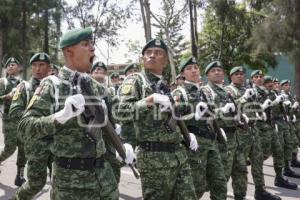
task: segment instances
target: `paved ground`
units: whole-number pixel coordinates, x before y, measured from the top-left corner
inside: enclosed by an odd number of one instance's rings
[[[16,173],[16,151],[15,154],[6,161],[0,167],[1,171],[0,178],[0,200],[8,200],[15,192],[17,188],[14,184],[14,180]],[[120,192],[120,200],[136,200],[141,199],[141,186],[139,180],[136,180],[132,174],[129,168],[123,168],[122,171],[121,181],[119,186]],[[280,196],[284,200],[293,200],[300,199],[300,189],[296,190],[290,190],[274,187],[274,172],[272,163],[272,158],[271,158],[264,162],[264,168],[265,178],[267,189],[271,192]],[[46,200],[50,199],[50,182],[48,179],[47,184],[41,192],[37,195],[36,200]],[[254,188],[253,181],[251,175],[249,175],[248,190],[247,195],[247,199],[252,200],[254,193]],[[232,199],[232,191],[231,184],[229,181],[228,186],[228,199]],[[0,148],[2,151],[3,145],[3,136],[0,132]],[[298,184],[300,188],[300,179],[296,179],[290,178],[290,180]],[[209,193],[206,193],[201,199],[205,200],[209,200]],[[300,172],[300,169],[296,169],[296,171]],[[0,131],[1,129],[1,123],[0,125]]]

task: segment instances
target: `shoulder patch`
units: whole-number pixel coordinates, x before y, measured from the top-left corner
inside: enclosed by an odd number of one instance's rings
[[[122,86],[121,93],[125,95],[126,95],[130,94],[133,87],[133,85],[131,84],[126,84]]]
[[[38,96],[37,95],[33,95],[33,97],[31,98],[29,103],[26,109],[30,109],[36,100],[37,100]]]
[[[26,86],[24,84],[26,83],[21,82],[23,83],[20,83],[17,87],[12,99],[14,101],[18,100],[24,87]]]

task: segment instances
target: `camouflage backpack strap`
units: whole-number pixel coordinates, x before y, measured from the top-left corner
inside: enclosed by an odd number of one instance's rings
[[[235,97],[239,97],[240,95],[239,91],[238,90],[238,89],[231,85],[229,85],[225,87],[225,90],[231,94],[231,95]]]
[[[186,90],[181,86],[179,86],[171,92],[171,95],[174,96],[178,96],[183,97],[184,102],[188,102],[188,96]]]
[[[215,99],[217,95],[211,87],[207,84],[207,85],[200,87],[200,90],[202,90],[206,96],[208,98],[209,98],[210,101],[214,102]]]
[[[31,87],[29,82],[24,80],[19,84],[24,84],[25,92],[26,92],[27,104],[29,102],[30,98],[30,93]]]
[[[61,81],[57,76],[51,75],[46,77],[41,81],[40,85],[43,85],[44,82],[48,80],[49,80],[53,83],[54,89],[54,94],[55,104],[54,108],[56,112],[59,108],[59,86],[61,83]]]

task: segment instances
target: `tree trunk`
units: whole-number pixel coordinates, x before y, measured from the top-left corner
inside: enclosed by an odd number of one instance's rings
[[[44,46],[43,51],[48,54],[49,54],[49,27],[48,29],[49,25],[49,12],[48,8],[45,9],[44,18]]]
[[[194,13],[193,4],[192,0],[189,0],[189,6],[190,22],[190,27],[191,41],[191,45],[192,55],[197,58],[197,49],[195,39],[194,20]]]
[[[2,67],[3,65],[2,66],[3,60],[3,32],[4,28],[3,26],[2,19],[0,19],[0,57],[1,71],[2,73]],[[0,74],[2,74],[1,72]]]
[[[151,25],[150,10],[150,5],[149,0],[144,0],[144,4],[146,17],[146,22],[147,22],[146,24],[147,28],[146,41],[147,43],[150,39],[151,40],[152,35],[151,30]]]
[[[176,77],[176,72],[174,59],[173,54],[174,50],[172,49],[170,41],[171,41],[168,28],[165,28],[166,37],[166,41],[168,48],[168,53],[170,65],[171,71],[171,82],[175,81]]]
[[[297,43],[299,46],[300,42],[300,1],[295,1],[295,37],[298,42]],[[300,59],[298,56],[298,58],[295,62],[295,92],[298,97],[300,96]],[[300,48],[298,47],[300,46],[296,47],[294,48]]]
[[[26,79],[27,77],[27,70],[26,66],[28,54],[27,56],[27,46],[26,42],[27,38],[26,36],[27,26],[27,13],[26,0],[23,0],[22,3],[22,34],[22,51],[23,63],[22,61],[23,67],[23,78]]]
[[[197,6],[196,1],[198,0],[194,0],[194,5],[193,3],[194,7],[193,5],[194,11],[194,26],[195,42],[197,55],[198,57],[198,47],[199,49],[198,44],[198,27],[197,12]]]

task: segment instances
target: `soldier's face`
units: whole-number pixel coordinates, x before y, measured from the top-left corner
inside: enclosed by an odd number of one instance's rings
[[[32,76],[37,79],[39,79],[39,80],[44,78],[49,75],[48,74],[50,69],[50,68],[49,64],[45,62],[39,61],[35,61],[37,62],[33,62],[31,66],[32,66]]]
[[[291,84],[287,83],[285,84],[284,84],[280,87],[282,87],[282,91],[283,90],[286,92],[290,92],[290,88],[291,90],[290,85]]]
[[[199,68],[197,64],[190,64],[192,65],[188,65],[184,68],[183,73],[184,78],[185,76],[185,80],[190,81],[195,83],[199,82],[199,78],[200,72]]]
[[[48,73],[48,75],[58,75],[58,70],[57,70],[53,68],[51,68]]]
[[[268,82],[264,84],[265,88],[268,90],[272,90],[273,88],[273,82]]]
[[[69,47],[66,47],[66,50],[67,56],[69,60],[69,65],[73,65],[71,66],[67,66],[74,70],[76,70],[80,72],[86,72],[86,73],[90,72],[90,71],[93,61],[95,55],[94,53],[95,49],[92,40],[83,40],[77,44]]]
[[[278,91],[280,91],[280,83],[278,82],[273,82],[273,88]]]
[[[223,84],[224,80],[224,70],[222,68],[218,67],[214,67],[208,71],[207,75],[207,79],[213,83],[218,84]]]
[[[155,47],[153,48],[149,48],[145,50],[143,57],[143,61],[145,69],[146,69],[153,73],[160,75],[162,74],[164,68],[168,63],[168,58],[167,53],[164,49]]]
[[[8,75],[17,76],[19,73],[19,68],[18,64],[14,63],[11,63],[7,65],[6,70],[6,71]]]
[[[130,68],[132,69],[127,70],[125,76],[131,75],[132,74],[138,71],[134,68]]]
[[[106,76],[106,70],[104,70],[104,69],[100,67],[96,67],[96,68],[92,73],[92,77],[98,81],[104,81]]]
[[[259,86],[262,86],[264,81],[264,79],[263,75],[255,75],[252,77],[252,81],[255,85]]]
[[[245,76],[244,72],[236,72],[232,74],[230,78],[231,78],[232,83],[239,85],[242,85],[243,84],[245,80]]]

